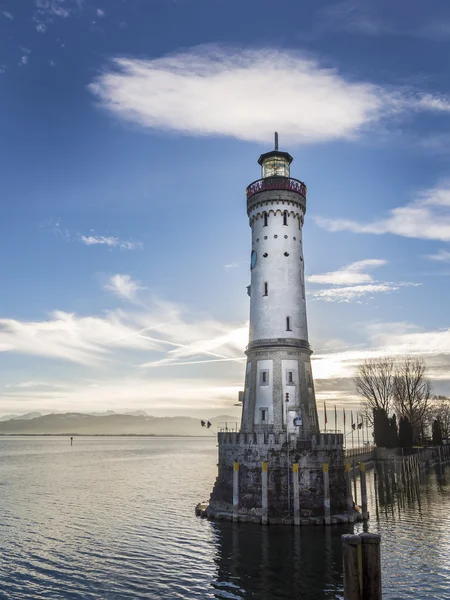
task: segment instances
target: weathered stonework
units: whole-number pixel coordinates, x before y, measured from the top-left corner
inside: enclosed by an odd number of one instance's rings
[[[233,466],[235,462],[239,463],[239,495],[238,518],[243,521],[252,520],[257,522],[261,520],[262,501],[261,466],[263,462],[268,461],[268,515],[270,523],[281,523],[293,518],[294,498],[293,494],[292,463],[298,463],[299,467],[300,517],[319,517],[323,515],[324,498],[323,485],[323,464],[327,463],[329,467],[331,498],[331,510],[334,514],[346,512],[346,505],[344,467],[344,457],[342,449],[342,434],[320,434],[308,442],[302,441],[295,435],[290,435],[288,443],[286,434],[243,433],[224,432],[219,434],[219,473],[211,496],[207,513],[210,518],[232,518],[233,508]]]

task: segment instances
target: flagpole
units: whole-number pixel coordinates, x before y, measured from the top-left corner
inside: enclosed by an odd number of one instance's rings
[[[356,419],[357,434],[358,444],[358,449],[360,446],[360,438],[359,431],[358,414],[357,412]]]
[[[354,426],[353,417],[353,413],[351,410],[351,432],[352,446],[352,450],[354,446]]]
[[[343,428],[344,436],[343,435],[344,442],[345,447],[346,445],[346,419],[345,408],[343,408]]]
[[[337,430],[337,411],[336,404],[334,405],[335,415],[335,433]]]
[[[327,418],[326,405],[324,400],[324,415],[325,429],[325,433],[327,430]]]

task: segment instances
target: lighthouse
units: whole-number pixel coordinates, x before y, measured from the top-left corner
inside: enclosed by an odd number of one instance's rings
[[[278,150],[278,136],[275,132],[275,149],[260,156],[258,162],[261,167],[261,178],[250,184],[246,189],[247,211],[252,237],[250,264],[251,282],[248,291],[250,298],[250,327],[244,392],[241,431],[283,432],[298,433],[304,439],[310,439],[319,429],[310,358],[311,352],[308,340],[302,232],[306,208],[306,187],[303,182],[290,176],[290,168],[293,158],[289,153]]]
[[[278,149],[278,135],[275,133],[275,149],[259,156],[261,176],[246,188],[246,208],[251,230],[250,283],[247,289],[250,297],[250,323],[244,389],[240,394],[242,401],[242,419],[239,431],[230,431],[226,425],[218,434],[218,475],[208,503],[197,505],[197,512],[213,519],[229,519],[234,521],[301,525],[333,522],[332,513],[339,514],[348,504],[344,466],[343,436],[340,431],[320,433],[311,366],[311,349],[308,341],[302,232],[306,210],[306,184],[290,175],[293,156]]]

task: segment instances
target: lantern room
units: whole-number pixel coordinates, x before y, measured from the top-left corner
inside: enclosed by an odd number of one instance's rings
[[[290,165],[294,158],[288,152],[280,152],[278,149],[278,133],[275,133],[275,149],[272,151],[261,155],[257,162],[261,165],[262,171],[261,178],[280,177],[290,178]]]

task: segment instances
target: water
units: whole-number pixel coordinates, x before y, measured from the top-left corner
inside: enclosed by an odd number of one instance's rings
[[[341,536],[349,527],[311,528],[267,527],[210,522],[194,517],[194,504],[208,498],[216,473],[216,448],[214,439],[185,438],[75,438],[73,448],[66,437],[56,438],[0,438],[0,599],[33,599],[84,600],[197,599],[314,600],[342,598]],[[368,477],[370,520],[369,529],[382,534],[383,587],[385,599],[450,599],[450,530],[449,468],[432,471],[417,491],[394,495],[385,502],[375,494],[372,473]]]

